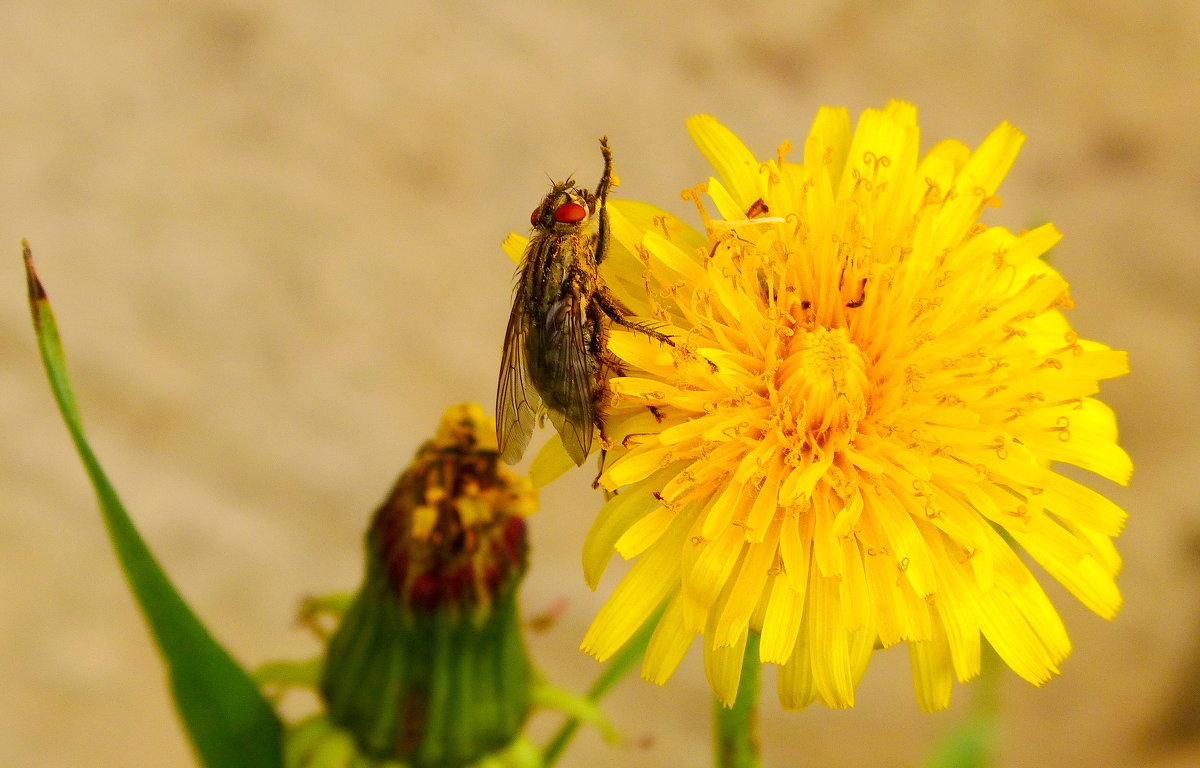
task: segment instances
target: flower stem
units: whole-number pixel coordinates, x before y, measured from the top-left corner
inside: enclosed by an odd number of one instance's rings
[[[654,615],[608,663],[585,697],[586,702],[597,703],[618,682],[634,668],[645,652],[657,624],[665,608],[665,603],[659,607]],[[577,714],[572,717],[560,729],[543,751],[544,768],[552,768],[573,737],[582,720]]]
[[[965,717],[949,733],[942,737],[926,759],[921,764],[922,768],[988,768],[995,765],[1002,712],[1002,685],[1006,666],[990,646],[985,644],[982,649],[980,676],[973,687],[972,699]]]
[[[719,699],[714,699],[714,765],[718,768],[761,768],[758,733],[758,703],[761,665],[759,659],[759,635],[751,631],[747,640],[738,693],[732,707],[726,707]]]

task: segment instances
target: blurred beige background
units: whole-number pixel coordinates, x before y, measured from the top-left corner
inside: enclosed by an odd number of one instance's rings
[[[1122,612],[1112,624],[1092,616],[1052,585],[1076,647],[1061,677],[1040,690],[1010,679],[1001,766],[1180,766],[1200,764],[1200,488],[1197,391],[1200,199],[1200,5],[1193,2],[885,2],[345,3],[221,0],[195,2],[10,0],[0,6],[0,408],[0,765],[178,767],[194,764],[167,701],[161,669],[115,565],[91,496],[43,380],[25,305],[18,242],[28,236],[57,312],[90,436],[137,522],[189,600],[244,663],[311,654],[316,646],[292,624],[298,598],[357,584],[361,532],[371,511],[448,403],[492,400],[513,267],[497,247],[505,232],[522,229],[549,176],[575,172],[590,185],[599,171],[596,137],[610,135],[624,195],[690,214],[677,192],[708,174],[682,127],[690,113],[713,112],[765,156],[784,138],[800,143],[818,105],[878,106],[895,96],[919,105],[926,144],[950,135],[974,144],[1004,118],[1028,132],[1028,142],[989,220],[1016,228],[1052,219],[1067,236],[1054,254],[1079,306],[1070,316],[1080,334],[1130,351],[1135,373],[1104,386],[1138,468],[1131,489],[1093,483],[1128,508]],[[921,715],[911,693],[905,651],[877,654],[852,711],[781,713],[766,680],[764,739],[768,765],[909,766],[957,721],[973,690],[959,686],[951,712]],[[597,500],[582,471],[550,487],[533,526],[534,560],[524,604],[530,615],[567,600],[561,623],[531,641],[539,662],[555,682],[582,688],[599,669],[574,649],[600,598],[583,585],[577,553]],[[566,766],[708,765],[708,691],[695,653],[665,689],[629,679],[607,705],[630,744],[609,748],[587,732],[565,759]]]

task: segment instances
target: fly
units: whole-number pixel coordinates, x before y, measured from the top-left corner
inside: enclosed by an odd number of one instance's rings
[[[606,137],[599,139],[605,168],[594,193],[576,186],[572,179],[555,184],[530,216],[533,233],[518,269],[512,307],[504,341],[496,404],[498,446],[503,459],[511,464],[520,460],[528,444],[539,414],[546,414],[558,432],[568,454],[578,466],[588,457],[596,429],[605,435],[601,402],[607,375],[620,372],[620,365],[606,350],[609,323],[619,324],[674,347],[673,341],[660,332],[628,319],[629,313],[605,285],[598,270],[606,255],[610,238],[606,204],[613,177],[611,152]]]

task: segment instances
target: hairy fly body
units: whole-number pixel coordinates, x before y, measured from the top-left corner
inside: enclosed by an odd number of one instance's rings
[[[600,279],[599,268],[609,246],[609,227],[606,203],[613,176],[612,157],[605,137],[600,140],[605,169],[595,192],[576,187],[573,180],[555,183],[531,216],[532,235],[518,270],[513,304],[505,336],[496,405],[498,442],[501,455],[510,464],[521,460],[540,413],[548,414],[573,462],[581,466],[589,454],[596,428],[603,434],[602,394],[607,376],[621,370],[606,348],[608,323],[617,323],[674,346],[666,335],[628,319],[628,313]]]

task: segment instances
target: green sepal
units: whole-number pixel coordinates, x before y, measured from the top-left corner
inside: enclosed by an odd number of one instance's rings
[[[260,687],[273,689],[281,693],[291,688],[316,689],[320,681],[323,658],[315,658],[301,661],[278,661],[265,663],[253,671],[253,677]],[[272,699],[277,695],[272,692]]]
[[[504,748],[518,736],[531,708],[532,670],[522,638],[516,597],[519,575],[514,575],[485,610],[466,610],[456,603],[418,609],[404,603],[394,592],[369,541],[367,579],[329,643],[321,689],[331,721],[356,736],[362,753],[379,760],[399,760],[418,768],[459,768]]]

